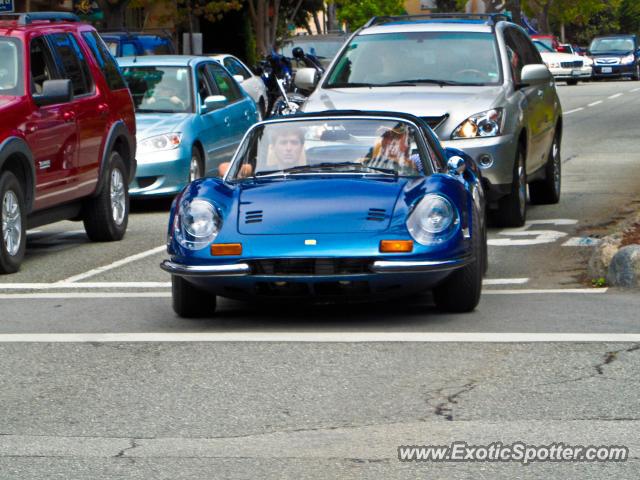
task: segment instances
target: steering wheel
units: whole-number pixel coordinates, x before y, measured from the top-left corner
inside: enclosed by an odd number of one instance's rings
[[[453,74],[454,78],[458,76],[465,76],[472,75],[481,78],[485,80],[487,76],[486,73],[483,72],[477,69],[469,68],[465,68],[467,69],[462,69],[458,71],[457,71]]]

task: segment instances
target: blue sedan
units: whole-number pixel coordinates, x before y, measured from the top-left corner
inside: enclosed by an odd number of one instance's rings
[[[334,111],[301,115],[258,123],[248,132],[223,178],[204,178],[189,184],[173,202],[169,219],[168,258],[160,266],[172,275],[173,310],[182,317],[195,317],[213,313],[217,296],[241,299],[306,299],[359,301],[409,295],[431,289],[436,303],[443,311],[472,311],[479,301],[483,275],[487,266],[484,194],[479,170],[472,159],[459,150],[443,149],[428,125],[417,117],[399,113]]]
[[[133,197],[171,196],[180,192],[189,182],[207,175],[217,175],[220,164],[228,163],[244,134],[259,118],[255,103],[223,67],[209,57],[185,56],[147,56],[119,59],[119,63],[133,97],[136,109],[137,137],[137,173],[129,191]]]

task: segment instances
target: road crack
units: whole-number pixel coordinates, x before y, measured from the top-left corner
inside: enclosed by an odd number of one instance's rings
[[[463,395],[470,392],[478,386],[475,380],[471,380],[470,382],[462,386],[446,386],[434,391],[435,395],[432,397],[428,391],[427,396],[427,402],[434,410],[434,414],[443,418],[448,421],[453,421],[454,418],[453,413],[453,407],[458,404],[459,398]],[[443,397],[446,399],[434,405],[430,404],[432,400]],[[459,390],[445,396],[445,390],[450,390],[455,388]]]
[[[121,450],[121,451],[113,457],[118,458],[123,458],[127,457],[126,452],[129,452],[134,449],[140,446],[136,443],[136,439],[131,437],[130,442],[130,446],[126,448]]]
[[[618,355],[622,353],[629,353],[640,350],[640,344],[637,344],[629,348],[611,351],[606,352],[603,356],[603,359],[601,363],[594,365],[594,368],[599,375],[604,375],[604,367],[610,364],[614,361],[618,359]]]

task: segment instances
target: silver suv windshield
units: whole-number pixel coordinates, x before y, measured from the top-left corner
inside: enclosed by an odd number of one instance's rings
[[[361,35],[355,37],[341,56],[330,74],[324,88],[407,86],[426,84],[447,85],[498,85],[502,80],[496,41],[493,34],[478,32],[405,32],[381,34]]]
[[[0,37],[0,58],[2,59],[0,63],[0,96],[15,96],[20,95],[20,87],[22,74],[21,69],[21,60],[20,45],[15,39],[7,37]]]

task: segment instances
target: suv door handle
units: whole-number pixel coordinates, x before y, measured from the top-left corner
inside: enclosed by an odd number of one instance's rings
[[[68,112],[64,112],[62,116],[64,121],[67,122],[71,122],[75,120],[76,116],[75,112],[71,111],[66,111]]]
[[[99,114],[104,115],[108,114],[109,112],[109,107],[108,105],[103,103],[104,104],[99,104],[97,108]]]
[[[224,118],[224,122],[226,126],[229,126],[230,124],[230,119],[228,116]]]
[[[540,97],[542,97],[544,95],[544,91],[540,89],[540,90],[537,91],[537,95]]]

